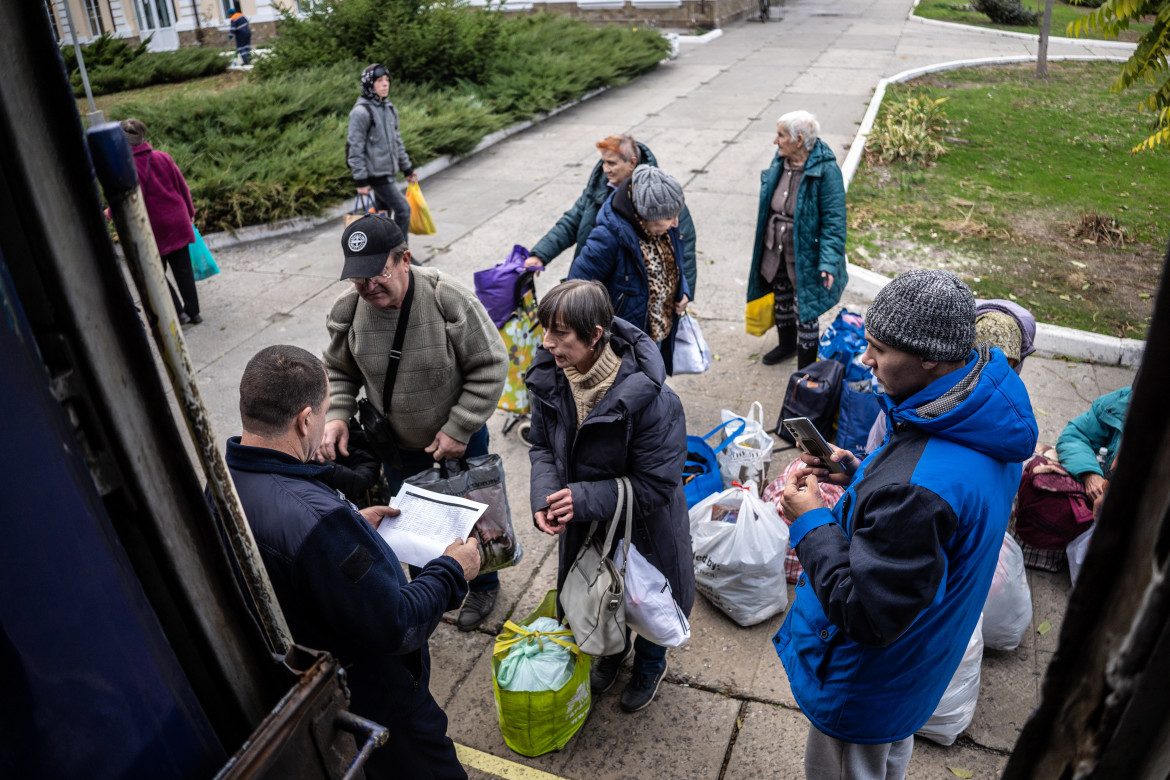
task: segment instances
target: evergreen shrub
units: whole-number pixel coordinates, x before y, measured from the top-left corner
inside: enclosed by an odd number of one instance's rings
[[[1034,26],[1038,24],[1039,14],[1025,8],[1019,0],[973,0],[972,5],[975,10],[986,15],[993,23],[1016,26]]]

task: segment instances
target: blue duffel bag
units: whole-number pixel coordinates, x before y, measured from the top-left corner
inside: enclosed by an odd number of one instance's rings
[[[687,440],[687,456],[682,475],[688,510],[706,497],[723,490],[722,479],[716,457],[717,453],[730,444],[733,439],[743,433],[746,423],[742,418],[735,418],[717,426],[703,436],[688,435]],[[713,449],[706,441],[725,427],[737,423],[738,427]]]

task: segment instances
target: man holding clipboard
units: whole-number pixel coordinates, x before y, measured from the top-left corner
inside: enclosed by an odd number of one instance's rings
[[[294,642],[331,652],[346,666],[353,712],[389,728],[388,744],[373,753],[365,768],[367,778],[467,778],[446,735],[447,718],[429,691],[430,663],[427,642],[445,611],[460,604],[481,564],[476,540],[452,542],[408,584],[395,554],[375,530],[384,517],[398,514],[398,510],[378,505],[359,511],[327,483],[333,465],[308,462],[321,443],[330,405],[328,381],[322,361],[299,347],[280,345],[264,348],[247,363],[239,388],[243,435],[228,440],[226,461]]]

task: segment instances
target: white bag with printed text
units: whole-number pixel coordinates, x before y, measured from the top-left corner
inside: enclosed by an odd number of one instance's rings
[[[762,501],[753,482],[748,482],[744,487],[734,487],[706,498],[690,510],[690,524],[693,548],[696,589],[738,624],[745,627],[757,624],[783,611],[788,601],[784,562],[789,545],[789,531],[773,504]]]

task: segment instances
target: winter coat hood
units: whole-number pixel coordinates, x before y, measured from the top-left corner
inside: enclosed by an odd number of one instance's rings
[[[880,396],[894,426],[912,425],[941,438],[965,446],[1003,462],[1021,463],[1033,454],[1038,434],[1038,429],[1025,386],[998,348],[989,349],[984,345],[981,351],[973,351],[965,367],[937,380],[921,391],[897,404],[887,396]]]

